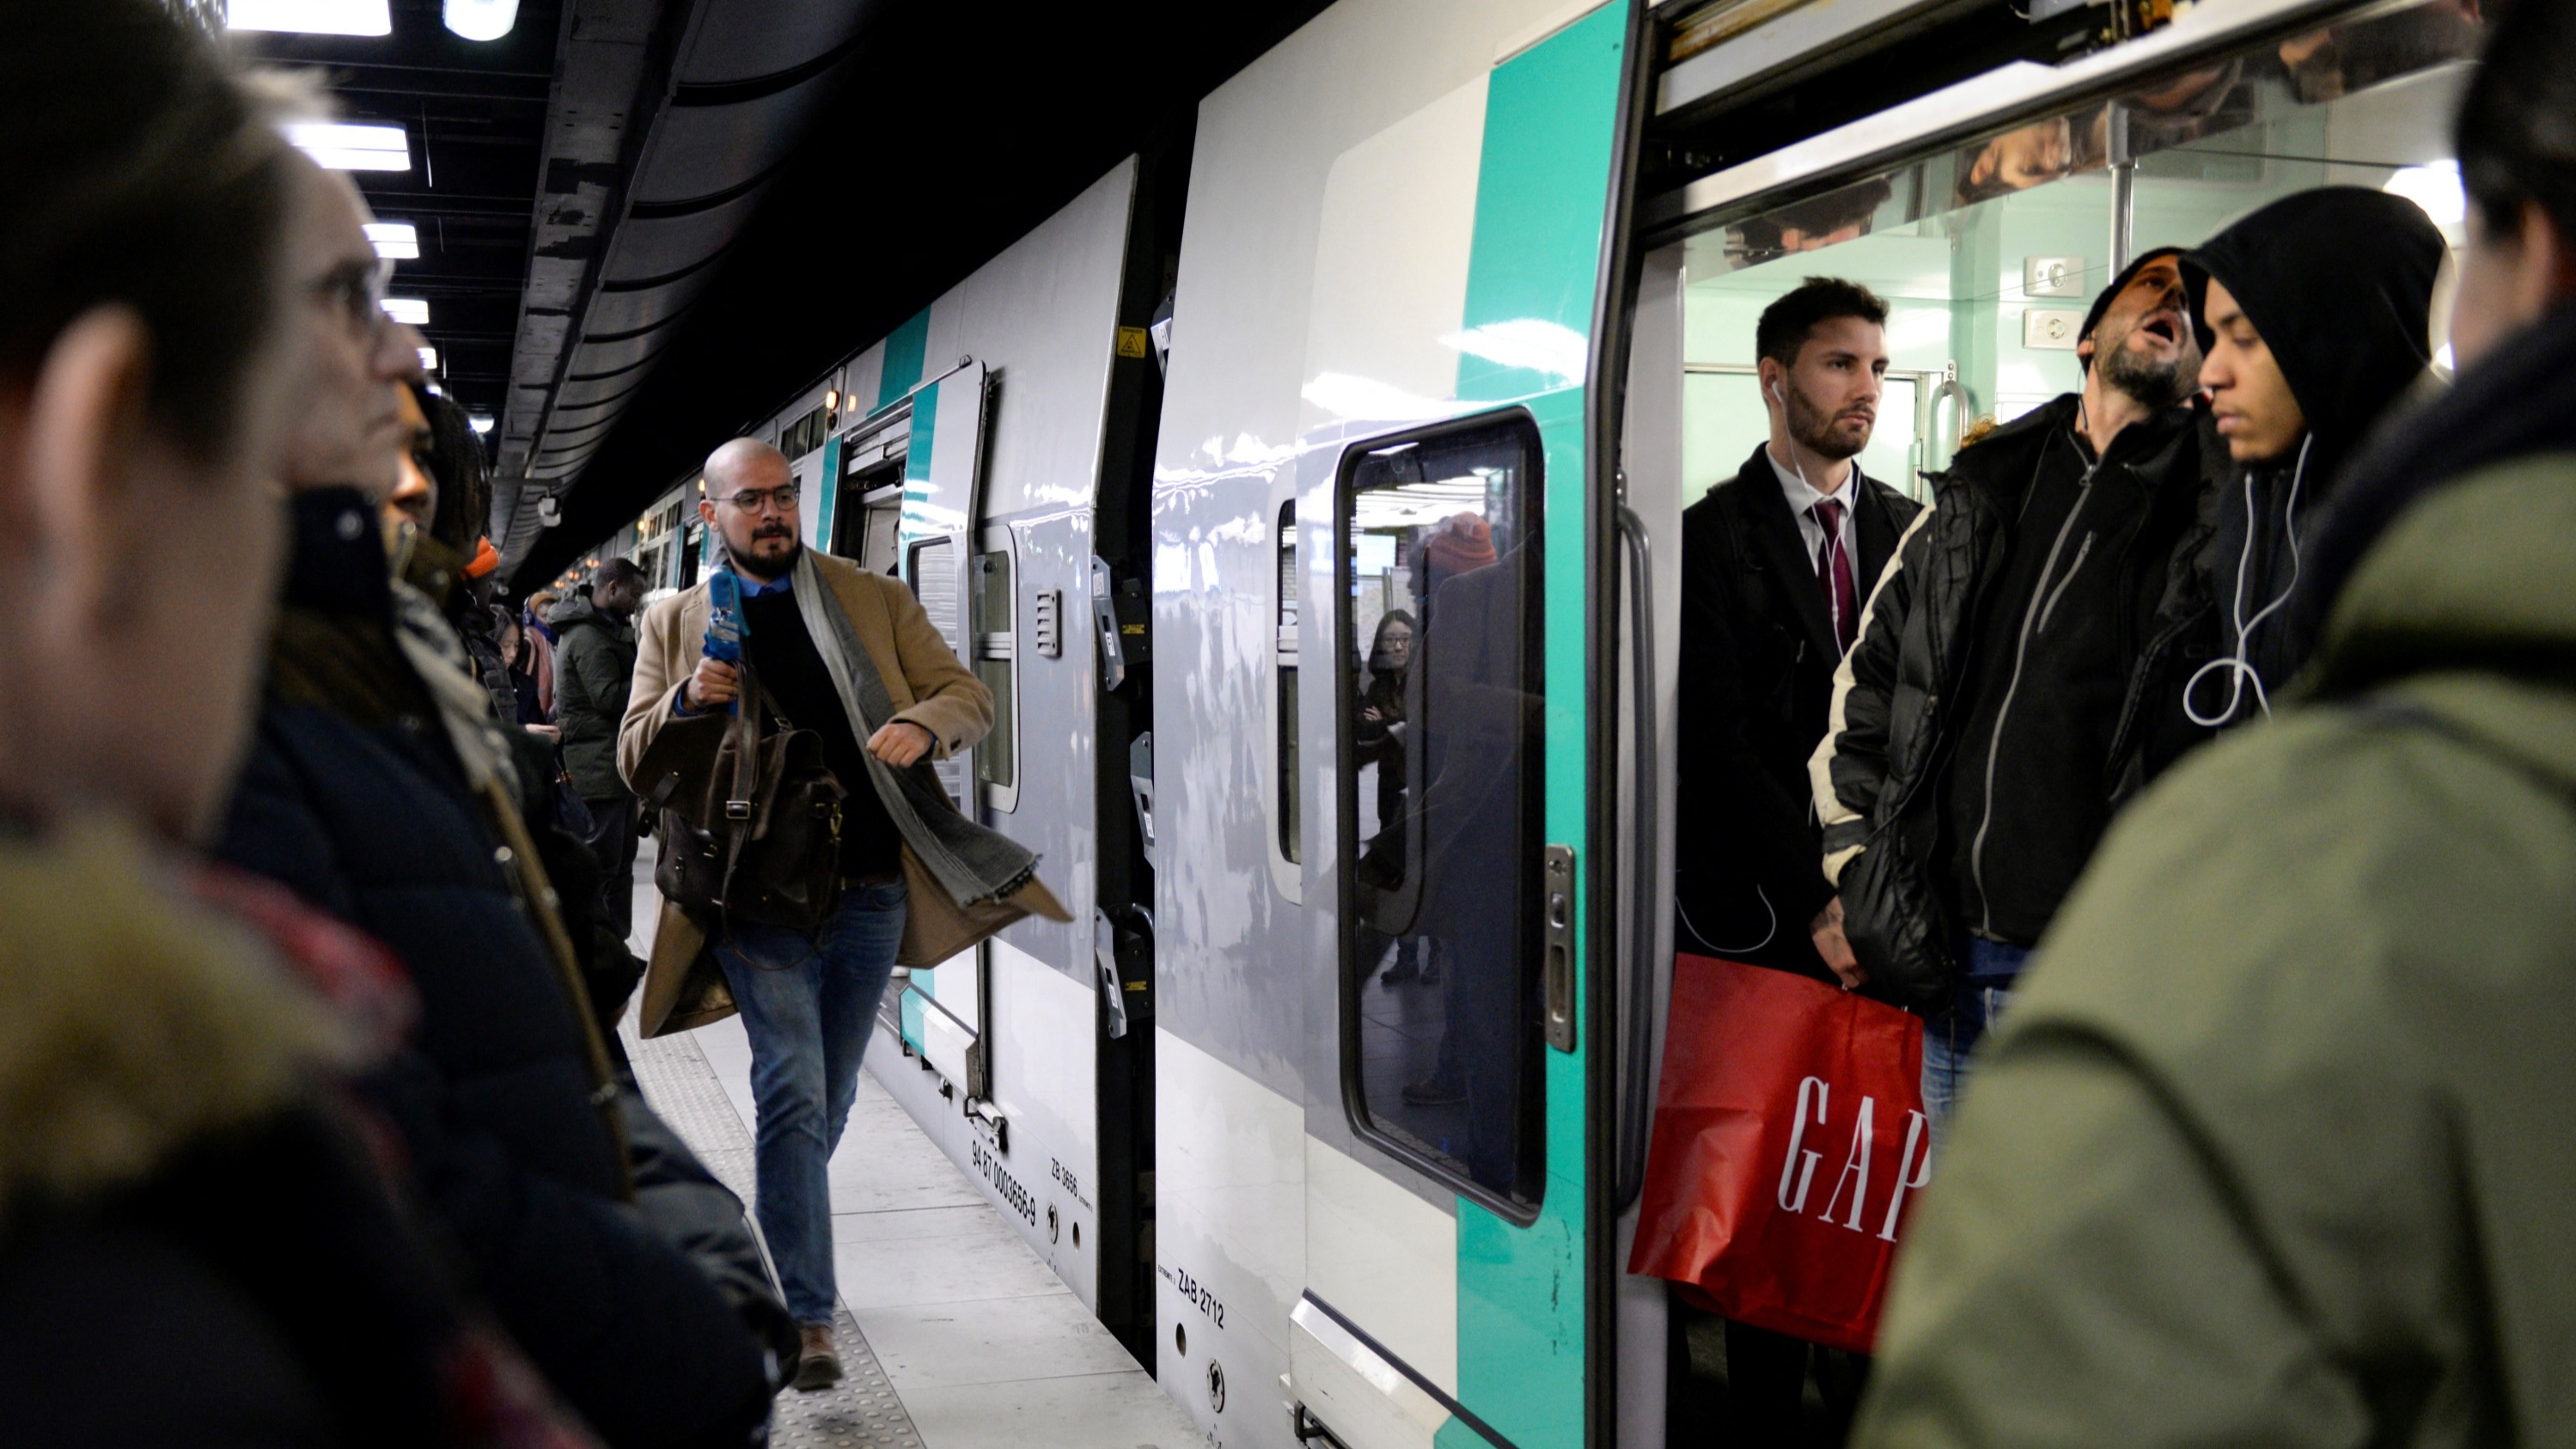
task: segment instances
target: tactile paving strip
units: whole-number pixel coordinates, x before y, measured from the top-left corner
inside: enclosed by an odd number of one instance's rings
[[[775,1402],[770,1443],[783,1449],[923,1449],[922,1440],[846,1306],[836,1305],[834,1332],[845,1375],[839,1384],[821,1391],[783,1390]],[[650,1103],[722,1182],[749,1204],[755,1192],[754,1141],[700,1049],[685,1032],[647,1041],[635,1037],[631,1017],[620,1028],[637,1079]]]

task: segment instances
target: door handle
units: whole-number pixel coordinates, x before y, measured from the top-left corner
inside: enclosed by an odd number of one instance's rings
[[[1545,848],[1543,867],[1543,1005],[1545,1034],[1549,1045],[1562,1052],[1572,1052],[1576,1045],[1574,893],[1574,850],[1568,846],[1551,844]]]
[[[1124,683],[1127,670],[1114,597],[1112,571],[1106,562],[1096,556],[1091,561],[1091,606],[1098,643],[1099,686],[1104,693],[1116,690]]]
[[[1094,941],[1097,984],[1104,1004],[1106,1035],[1112,1039],[1123,1038],[1128,1032],[1129,1024],[1122,981],[1116,958],[1115,927],[1106,909],[1095,908]]]

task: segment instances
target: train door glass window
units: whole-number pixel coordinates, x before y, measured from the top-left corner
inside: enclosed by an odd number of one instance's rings
[[[1274,778],[1278,848],[1286,861],[1294,865],[1302,860],[1302,808],[1298,785],[1299,696],[1298,691],[1298,574],[1295,541],[1295,505],[1293,500],[1281,505],[1276,520],[1276,605],[1274,631],[1276,773]]]
[[[898,452],[885,461],[848,474],[843,481],[841,499],[835,511],[833,552],[856,562],[869,572],[891,576],[896,570],[905,455]]]
[[[993,725],[975,753],[977,777],[987,788],[987,800],[1003,810],[1011,808],[1016,798],[1016,646],[1013,558],[1008,530],[995,530],[987,541],[999,545],[973,556],[971,614],[974,643],[972,668],[993,696]]]
[[[1438,428],[1353,451],[1339,491],[1336,644],[1344,878],[1343,1064],[1346,1101],[1358,1129],[1504,1214],[1526,1221],[1539,1197],[1542,706],[1539,439],[1523,413]]]
[[[677,587],[684,590],[693,587],[700,577],[702,557],[706,546],[706,531],[703,522],[693,522],[687,527],[679,557]]]
[[[960,638],[961,611],[966,601],[961,598],[954,540],[943,537],[921,542],[912,549],[911,570],[918,600],[930,624],[945,638]],[[963,810],[971,810],[973,796],[963,772],[965,761],[952,757],[938,762],[935,768],[943,786]]]

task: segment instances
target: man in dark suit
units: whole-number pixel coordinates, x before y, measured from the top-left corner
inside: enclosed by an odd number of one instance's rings
[[[1827,911],[1835,894],[1817,866],[1820,842],[1807,774],[1809,757],[1827,731],[1834,670],[1856,634],[1860,612],[1919,506],[1888,484],[1863,476],[1855,459],[1872,435],[1888,360],[1883,333],[1886,305],[1865,287],[1839,279],[1811,278],[1766,308],[1756,328],[1759,382],[1769,415],[1770,438],[1740,469],[1684,512],[1680,690],[1679,809],[1676,940],[1680,948],[1835,980],[1839,928]]]
[[[1856,460],[1873,432],[1886,369],[1885,304],[1864,286],[1836,278],[1811,278],[1767,307],[1756,328],[1759,381],[1769,416],[1769,441],[1684,513],[1675,941],[1679,949],[1786,970],[1851,987],[1827,962],[1849,960],[1819,864],[1821,839],[1807,778],[1808,758],[1826,733],[1835,668],[1855,637],[1862,608],[1920,507],[1892,487],[1863,475]],[[1726,1325],[1729,1443],[1760,1446],[1800,1444],[1809,1344],[1731,1321]],[[1818,1375],[1829,1409],[1846,1419],[1857,1397],[1859,1367],[1849,1355],[1819,1355]]]

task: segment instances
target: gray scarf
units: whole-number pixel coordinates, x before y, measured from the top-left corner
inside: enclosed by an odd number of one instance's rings
[[[955,808],[927,758],[900,770],[864,751],[871,784],[904,841],[961,907],[1009,897],[1033,878],[1038,858],[1020,844],[967,818]],[[861,744],[897,713],[893,700],[854,627],[816,568],[809,549],[798,551],[792,584],[801,618],[833,682]]]

